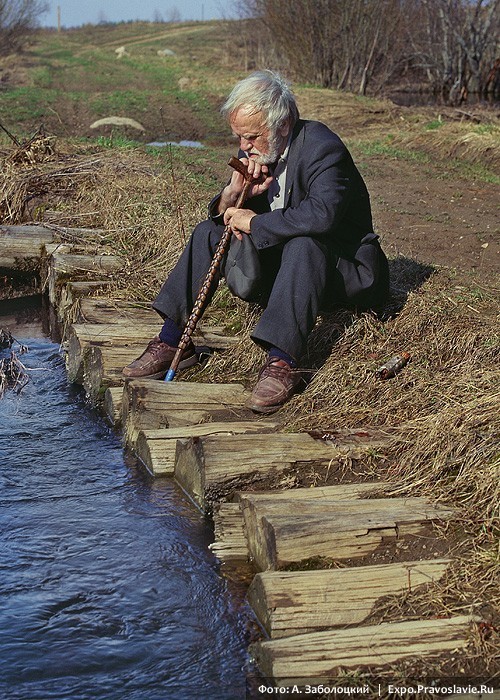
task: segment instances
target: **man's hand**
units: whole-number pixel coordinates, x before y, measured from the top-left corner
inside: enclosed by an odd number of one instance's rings
[[[224,214],[224,223],[229,226],[233,234],[240,240],[242,240],[243,234],[250,234],[250,223],[252,219],[256,214],[252,210],[246,209],[238,209],[235,207],[229,207]]]
[[[249,191],[247,199],[263,193],[268,189],[273,179],[269,172],[267,165],[262,165],[251,159],[241,158],[241,162],[245,164],[249,173],[254,181]],[[228,208],[233,207],[237,200],[239,195],[243,189],[245,183],[245,179],[239,172],[235,170],[232,175],[231,180],[221,193],[218,207],[219,213],[224,213]]]

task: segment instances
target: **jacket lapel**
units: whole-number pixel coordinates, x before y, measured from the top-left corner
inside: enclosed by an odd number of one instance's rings
[[[295,175],[297,163],[303,142],[304,138],[304,126],[305,122],[299,119],[294,128],[291,141],[286,169],[285,195],[284,200],[284,209],[288,207],[292,191]]]

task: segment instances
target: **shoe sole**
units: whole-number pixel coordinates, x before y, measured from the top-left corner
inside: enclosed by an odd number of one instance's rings
[[[265,414],[270,414],[276,412],[284,406],[285,403],[273,406],[258,406],[250,404],[246,404],[246,407],[256,413]]]
[[[166,376],[168,370],[163,371],[152,374],[137,376],[133,376],[122,375],[124,379],[162,379]],[[180,361],[178,366],[178,370],[186,369],[194,365],[198,362],[198,354],[194,354]]]

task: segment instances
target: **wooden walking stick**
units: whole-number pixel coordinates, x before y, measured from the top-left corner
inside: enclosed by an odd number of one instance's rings
[[[218,244],[206,277],[204,282],[200,290],[180,340],[175,354],[169,369],[165,377],[165,381],[173,381],[182,355],[206,307],[206,300],[223,257],[229,244],[232,233],[229,225],[226,226],[223,234]],[[241,208],[253,183],[253,179],[246,167],[238,158],[232,157],[228,164],[242,174],[245,179],[244,186],[235,205],[236,208]]]

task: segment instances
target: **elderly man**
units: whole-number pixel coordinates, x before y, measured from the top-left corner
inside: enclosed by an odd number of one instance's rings
[[[253,183],[243,209],[234,206],[244,186],[244,177],[236,170],[227,185],[209,206],[209,218],[196,227],[186,248],[166,281],[153,305],[164,320],[163,328],[141,356],[123,370],[124,377],[163,377],[169,368],[182,332],[225,226],[232,230],[231,249],[241,247],[240,254],[224,262],[221,270],[234,294],[263,306],[263,312],[251,336],[252,340],[266,350],[268,355],[248,404],[256,413],[271,413],[281,407],[301,386],[303,379],[298,365],[320,310],[338,303],[364,309],[380,306],[387,296],[389,283],[388,263],[373,229],[369,196],[364,182],[343,141],[321,122],[300,119],[295,99],[288,86],[278,74],[266,70],[255,72],[235,86],[222,110],[240,147],[238,156],[247,167]],[[248,247],[257,264],[247,285],[228,282],[248,254]],[[180,359],[179,370],[197,362],[194,346],[188,345]]]

